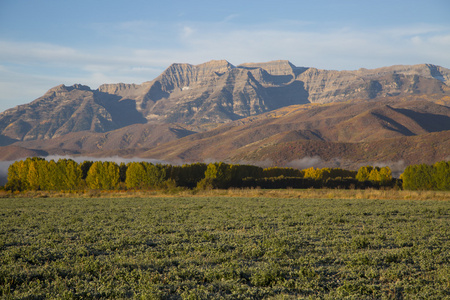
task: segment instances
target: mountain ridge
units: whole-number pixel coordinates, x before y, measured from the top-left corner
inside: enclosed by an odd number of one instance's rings
[[[229,156],[218,155],[218,160],[245,157],[243,153],[256,145],[273,145],[304,141],[314,145],[334,143],[365,143],[420,136],[439,136],[432,133],[449,131],[450,70],[433,64],[398,65],[374,69],[362,69],[351,71],[322,70],[310,67],[298,67],[286,60],[257,63],[246,63],[235,66],[224,59],[196,65],[184,63],[172,64],[153,80],[138,84],[131,83],[103,84],[94,90],[85,85],[77,84],[71,86],[59,85],[50,89],[42,96],[31,102],[0,113],[0,146],[17,146],[32,152],[18,151],[18,153],[40,153],[80,155],[110,153],[147,157],[152,154],[162,159],[205,159],[212,153],[219,153],[224,149],[229,149]],[[189,145],[196,142],[208,149],[199,157],[198,145]],[[217,139],[207,144],[201,144],[208,136]],[[235,134],[238,139],[229,139],[226,134]]]

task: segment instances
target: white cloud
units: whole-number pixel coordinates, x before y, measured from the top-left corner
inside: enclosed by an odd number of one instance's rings
[[[60,83],[68,84],[81,83],[94,88],[103,83],[123,82],[128,83],[139,83],[153,79],[172,63],[188,63],[197,64],[214,59],[226,59],[236,65],[246,62],[259,62],[280,59],[287,59],[299,66],[316,67],[326,69],[344,69],[373,68],[397,64],[433,63],[450,68],[450,58],[448,51],[450,44],[450,28],[434,25],[416,24],[394,28],[369,29],[347,28],[325,28],[317,29],[309,23],[284,21],[280,24],[262,24],[237,27],[232,21],[238,15],[229,15],[225,20],[214,23],[191,23],[170,25],[168,31],[156,30],[156,24],[145,21],[122,22],[115,25],[107,24],[97,24],[96,30],[102,35],[110,35],[117,34],[113,44],[98,45],[94,48],[71,47],[54,44],[0,40],[0,74],[2,94],[0,98],[0,111],[24,101],[28,102],[42,95],[46,90]]]
[[[88,58],[86,54],[83,54],[73,48],[45,43],[21,42],[15,42],[0,40],[0,60],[4,61],[22,63],[29,63],[50,62],[55,63],[78,60],[82,59],[85,60]]]
[[[194,33],[196,31],[192,28],[188,26],[184,26],[182,30],[181,37],[182,35],[182,38],[186,39],[190,38]]]
[[[229,22],[239,17],[239,14],[231,14],[227,16],[226,16],[222,22],[227,23],[225,22]]]

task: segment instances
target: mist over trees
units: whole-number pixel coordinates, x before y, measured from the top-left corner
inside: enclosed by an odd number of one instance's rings
[[[207,164],[201,163],[185,164],[181,166],[165,164],[155,164],[148,162],[132,162],[119,164],[115,162],[87,161],[78,163],[70,159],[61,159],[57,161],[34,157],[12,163],[8,170],[8,179],[5,189],[12,191],[41,190],[55,191],[60,190],[138,190],[161,189],[173,187],[208,189],[245,188],[261,188],[268,189],[291,188],[326,188],[355,189],[390,187],[395,187],[413,190],[450,190],[450,162],[441,161],[433,165],[412,165],[406,168],[400,180],[393,178],[389,167],[362,166],[357,172],[338,168],[310,168],[302,170],[291,168],[282,168],[276,167],[266,168],[250,165],[229,164],[221,162]]]

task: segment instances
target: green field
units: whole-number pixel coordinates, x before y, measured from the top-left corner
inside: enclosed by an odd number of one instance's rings
[[[315,298],[336,299],[435,299],[450,298],[450,202],[427,200],[307,199],[289,198],[189,197],[80,198],[0,198],[0,294],[2,299],[89,298],[190,299],[260,299],[267,298],[282,299]]]

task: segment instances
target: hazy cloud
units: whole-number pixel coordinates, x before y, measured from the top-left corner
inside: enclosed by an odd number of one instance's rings
[[[231,21],[238,15],[230,15],[224,20],[213,22],[188,22],[168,25],[165,36],[160,36],[152,22],[142,21],[124,22],[113,25],[109,24],[96,24],[96,29],[101,36],[118,35],[117,39],[110,40],[102,46],[91,49],[87,46],[79,47],[69,47],[56,44],[0,40],[0,61],[3,66],[0,70],[0,77],[3,83],[12,87],[2,91],[0,98],[0,111],[10,107],[30,101],[40,96],[51,87],[62,83],[69,85],[80,83],[96,88],[103,83],[140,83],[154,79],[173,62],[182,62],[196,64],[215,59],[226,59],[236,65],[246,62],[260,62],[286,58],[298,66],[315,67],[325,69],[346,69],[373,68],[397,64],[433,63],[450,68],[450,58],[448,51],[450,44],[450,27],[417,23],[394,28],[364,29],[342,27],[320,26],[320,30],[309,24],[284,21],[279,24],[271,23],[238,26]],[[122,43],[120,36],[127,37]],[[27,91],[29,87],[37,93]]]
[[[297,159],[292,161],[287,164],[287,167],[290,167],[298,169],[305,169],[313,167],[318,167],[323,161],[319,156],[316,156],[312,157],[304,157],[300,159]]]
[[[181,33],[182,38],[186,39],[191,37],[194,33],[196,31],[192,28],[188,26],[184,26],[182,30],[182,35]]]
[[[398,160],[400,161],[396,161],[378,162],[374,163],[371,165],[378,167],[386,167],[386,166],[390,168],[392,173],[393,177],[398,178],[403,172],[407,166],[404,160]]]
[[[2,186],[6,184],[7,180],[7,175],[9,166],[15,161],[0,161],[0,186]]]

